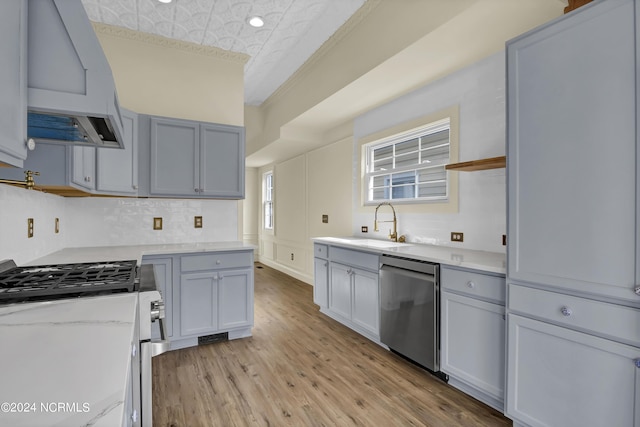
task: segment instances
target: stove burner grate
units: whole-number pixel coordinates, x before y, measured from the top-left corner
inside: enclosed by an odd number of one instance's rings
[[[52,299],[86,295],[120,292],[130,292],[135,291],[136,260],[129,261],[119,261],[34,266],[22,267],[15,267],[0,273],[0,302],[16,302],[37,297],[41,299]]]

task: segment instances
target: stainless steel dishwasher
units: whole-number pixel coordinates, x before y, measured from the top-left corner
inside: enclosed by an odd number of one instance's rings
[[[439,350],[440,346],[440,331],[439,320],[440,312],[439,265],[390,255],[382,255],[380,274],[380,340],[393,351],[430,370],[446,381],[446,375],[440,372]]]

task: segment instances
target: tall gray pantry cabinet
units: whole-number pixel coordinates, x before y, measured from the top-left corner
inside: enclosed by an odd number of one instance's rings
[[[639,204],[638,101],[640,0],[608,0],[596,1],[507,43],[508,234],[507,301],[507,377],[506,414],[519,426],[640,426],[640,295],[635,291],[640,283],[638,223]]]

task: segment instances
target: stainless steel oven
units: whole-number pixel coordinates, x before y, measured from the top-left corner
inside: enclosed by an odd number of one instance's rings
[[[140,329],[139,333],[140,345],[140,419],[142,427],[152,427],[152,358],[158,355],[170,350],[170,343],[167,339],[165,325],[164,303],[161,295],[156,286],[155,276],[152,265],[143,265],[138,267],[138,276],[140,281],[139,292],[139,307]],[[152,340],[152,326],[153,322],[159,322],[160,340]]]

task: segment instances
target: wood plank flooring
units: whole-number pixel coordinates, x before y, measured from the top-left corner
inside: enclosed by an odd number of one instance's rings
[[[255,273],[255,323],[253,337],[168,352],[153,359],[153,396],[154,426],[444,426],[508,426],[512,423],[494,410],[460,392],[424,371],[320,313],[312,301],[312,287],[266,266],[258,264]]]

